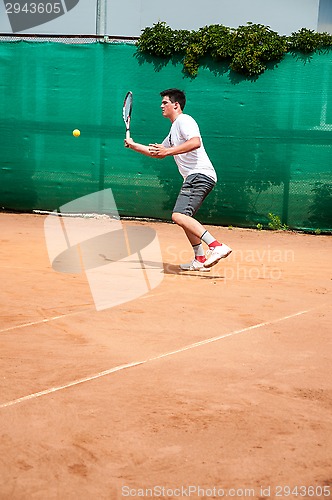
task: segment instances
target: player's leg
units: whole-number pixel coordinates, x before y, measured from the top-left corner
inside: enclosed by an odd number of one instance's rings
[[[172,220],[181,227],[182,227],[193,249],[194,255],[193,260],[186,264],[181,264],[180,268],[187,271],[192,270],[197,270],[208,271],[209,269],[205,268],[204,264],[206,260],[205,253],[202,243],[198,235],[199,235],[203,228],[200,223],[191,217],[177,212],[174,212],[172,216]]]
[[[193,216],[197,211],[203,200],[214,185],[214,181],[210,180],[208,190],[206,187],[197,190],[197,175],[190,175],[184,182],[181,188],[180,192],[173,210],[172,220],[183,229],[193,249],[194,255],[193,260],[186,264],[179,265],[182,270],[200,270],[207,271],[208,269],[204,268],[204,262],[206,261],[205,252],[200,237],[205,230],[205,229]]]
[[[193,248],[194,254],[194,259],[190,263],[179,266],[184,270],[207,270],[218,262],[222,258],[226,257],[233,251],[226,245],[221,243],[212,236],[199,221],[192,217],[198,210],[206,197],[210,192],[215,184],[213,180],[202,174],[193,174],[188,177],[183,184],[172,214],[172,220],[181,227],[182,227]],[[207,260],[201,241],[206,243],[209,247],[209,256]]]

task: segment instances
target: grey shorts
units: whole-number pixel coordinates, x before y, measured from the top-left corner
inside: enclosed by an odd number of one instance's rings
[[[209,177],[200,173],[189,175],[185,180],[182,186],[173,210],[173,212],[180,213],[185,215],[192,216],[197,212],[206,197],[211,191],[215,185],[215,181]]]

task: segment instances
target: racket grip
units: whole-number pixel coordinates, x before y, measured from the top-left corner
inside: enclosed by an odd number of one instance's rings
[[[128,130],[130,129],[126,130],[126,139],[130,139],[130,130]]]

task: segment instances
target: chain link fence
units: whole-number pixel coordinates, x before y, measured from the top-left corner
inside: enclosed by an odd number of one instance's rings
[[[175,60],[161,60],[139,54],[134,45],[136,38],[86,36],[14,35],[1,34],[0,41],[0,132],[2,143],[0,162],[0,206],[5,210],[33,211],[52,211],[76,198],[111,187],[121,217],[135,217],[169,219],[181,182],[173,159],[157,160],[133,153],[123,146],[124,128],[122,117],[123,98],[129,89],[134,93],[134,105],[131,129],[134,139],[142,143],[161,142],[168,133],[169,125],[160,115],[160,91],[171,86],[183,88],[187,95],[186,111],[198,121],[206,149],[217,171],[218,183],[197,216],[204,223],[247,227],[268,226],[270,213],[280,218],[281,223],[295,229],[326,232],[332,231],[332,51],[314,55],[305,61],[288,54],[278,67],[266,72],[255,81],[233,75],[225,65],[219,70],[208,60],[195,79],[185,78],[182,72],[182,63]],[[71,132],[76,128],[81,131],[80,137],[74,138]]]

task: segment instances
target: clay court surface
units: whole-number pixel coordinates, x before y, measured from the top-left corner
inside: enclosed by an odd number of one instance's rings
[[[165,275],[160,285],[139,298],[105,310],[96,311],[85,274],[55,273],[49,262],[43,228],[45,215],[4,214],[0,215],[1,295],[0,336],[1,355],[0,391],[0,498],[8,500],[43,499],[201,498],[327,498],[332,496],[332,453],[331,272],[332,240],[330,236],[216,227],[210,231],[233,248],[233,254],[206,273],[179,273],[178,264],[191,258],[190,249],[180,228],[172,224],[125,221],[124,226],[150,226],[156,231],[161,247]]]

